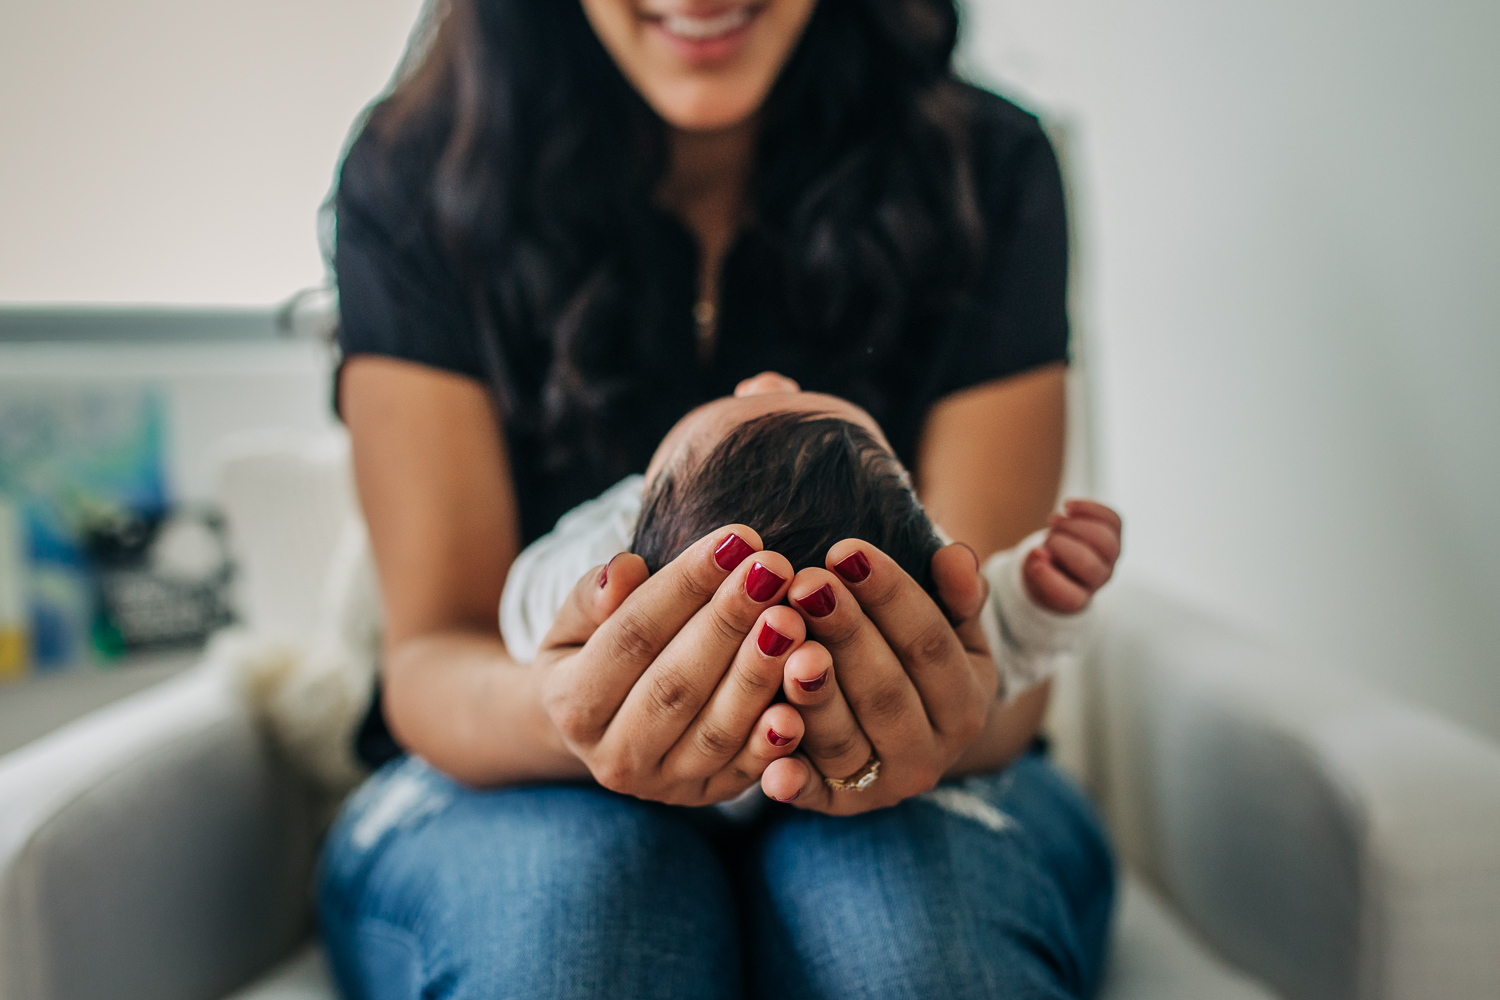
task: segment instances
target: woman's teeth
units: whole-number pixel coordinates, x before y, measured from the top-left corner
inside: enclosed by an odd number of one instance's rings
[[[710,17],[698,17],[678,14],[665,16],[661,23],[664,30],[689,41],[704,41],[730,33],[745,25],[751,18],[750,7],[740,6]]]

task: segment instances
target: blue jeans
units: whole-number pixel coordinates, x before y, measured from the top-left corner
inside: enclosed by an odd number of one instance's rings
[[[547,786],[479,792],[452,781],[414,757],[394,761],[372,777],[346,806],[325,847],[320,884],[321,925],[336,976],[350,1000],[398,998],[839,998],[942,998],[1087,998],[1099,980],[1113,897],[1113,866],[1106,840],[1087,802],[1041,755],[1032,753],[997,775],[966,779],[891,808],[853,818],[830,818],[775,805],[750,828],[730,826],[714,811],[664,807],[585,786]]]

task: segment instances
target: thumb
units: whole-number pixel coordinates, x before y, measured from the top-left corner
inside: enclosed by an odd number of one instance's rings
[[[939,550],[932,558],[931,570],[939,602],[946,611],[963,645],[972,652],[984,650],[989,648],[978,616],[989,596],[989,584],[979,569],[979,559],[977,553],[965,543],[955,542]]]
[[[643,559],[632,553],[620,553],[603,565],[592,568],[579,579],[542,641],[539,652],[582,646],[604,622],[617,610],[627,597],[647,579],[649,572]]]

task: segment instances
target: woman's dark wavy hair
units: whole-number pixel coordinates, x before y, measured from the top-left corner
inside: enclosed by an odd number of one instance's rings
[[[467,305],[480,328],[497,402],[513,428],[540,433],[554,459],[586,449],[596,461],[608,457],[609,428],[635,393],[646,391],[666,308],[662,277],[643,269],[656,192],[668,164],[666,126],[621,74],[590,28],[578,0],[436,0],[390,95],[373,109],[367,128],[381,145],[390,182],[421,192],[428,223],[470,295]],[[764,294],[782,297],[795,331],[824,369],[840,373],[839,394],[869,405],[878,403],[871,371],[890,360],[903,330],[942,313],[976,275],[984,233],[968,163],[968,93],[950,69],[959,22],[954,0],[821,0],[764,106],[749,197],[750,228],[774,250],[784,281]],[[540,384],[524,384],[518,372],[545,370]]]

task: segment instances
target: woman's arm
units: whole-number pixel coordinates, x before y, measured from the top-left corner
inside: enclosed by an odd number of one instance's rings
[[[1056,364],[963,391],[940,401],[930,412],[919,443],[915,475],[919,494],[930,516],[956,539],[973,546],[981,562],[991,554],[1013,546],[1033,532],[1046,526],[1060,490],[1065,436],[1065,366]],[[1009,702],[996,701],[989,711],[983,732],[948,771],[951,775],[995,770],[1021,754],[1038,732],[1050,697],[1050,682],[1044,682]]]
[[[794,708],[772,702],[788,660],[798,655],[805,635],[799,616],[779,604],[792,577],[790,564],[776,553],[762,552],[758,534],[740,524],[712,533],[649,579],[639,556],[622,555],[581,578],[534,664],[518,665],[506,652],[496,624],[499,596],[520,542],[515,492],[498,423],[483,388],[473,381],[408,362],[358,355],[344,366],[340,393],[354,448],[356,480],[371,536],[386,609],[384,713],[398,741],[457,779],[480,786],[594,776],[609,788],[645,798],[696,805],[732,798],[759,778],[768,762],[794,752],[804,729]],[[774,592],[750,595],[746,577],[758,565],[782,580]],[[767,625],[790,642],[763,646]]]
[[[1044,528],[1056,502],[1061,479],[1065,430],[1065,366],[1054,364],[1026,373],[965,390],[939,401],[930,412],[919,441],[914,472],[918,493],[930,517],[954,537],[972,546],[982,561],[991,554],[1013,546],[1034,531]]]
[[[413,363],[377,356],[354,356],[342,367],[340,391],[343,416],[350,432],[359,498],[370,532],[385,608],[384,714],[398,742],[454,777],[477,786],[584,776],[589,773],[564,744],[549,721],[529,669],[509,658],[498,633],[497,608],[505,577],[519,547],[519,522],[512,478],[498,422],[484,388],[472,380]]]

